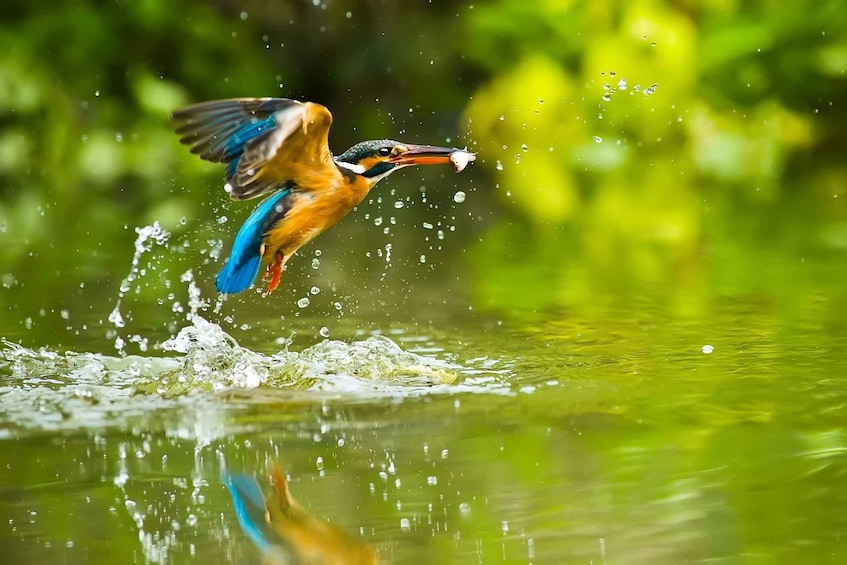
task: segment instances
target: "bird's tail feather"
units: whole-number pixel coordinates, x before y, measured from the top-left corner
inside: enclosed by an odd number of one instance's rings
[[[216,286],[219,292],[226,294],[232,294],[241,292],[249,288],[258,275],[261,267],[263,249],[262,244],[263,236],[274,224],[285,216],[289,208],[283,200],[290,192],[291,188],[285,187],[262,201],[254,210],[239,230],[236,236],[229,259],[217,276],[216,281]]]
[[[247,289],[252,285],[260,270],[261,262],[261,256],[257,250],[256,254],[245,257],[243,253],[238,258],[231,256],[216,277],[216,287],[219,292],[225,294],[233,294],[241,292]]]
[[[259,548],[265,551],[270,549],[274,537],[270,531],[267,518],[267,511],[262,491],[256,480],[250,476],[235,474],[227,474],[222,477],[223,482],[229,489],[233,499],[237,518],[243,530]]]

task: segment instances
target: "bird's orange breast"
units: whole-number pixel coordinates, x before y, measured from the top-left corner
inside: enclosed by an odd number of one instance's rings
[[[346,177],[321,184],[314,183],[308,190],[295,189],[296,199],[291,208],[281,220],[271,227],[264,236],[265,251],[263,257],[265,263],[270,262],[279,251],[286,260],[302,246],[340,220],[362,201],[369,191],[370,187],[366,180],[358,177],[352,182]]]

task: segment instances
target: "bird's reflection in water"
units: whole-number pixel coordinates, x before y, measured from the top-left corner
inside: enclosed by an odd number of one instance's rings
[[[253,477],[235,474],[224,475],[222,479],[231,492],[238,520],[243,530],[259,548],[269,564],[338,565],[376,564],[377,560],[374,548],[336,526],[314,516],[301,506],[291,497],[284,474],[278,467],[274,467],[271,477],[272,493],[265,499],[260,486]]]

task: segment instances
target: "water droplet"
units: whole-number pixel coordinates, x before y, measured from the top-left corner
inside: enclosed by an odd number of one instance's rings
[[[310,289],[310,293],[313,295],[317,295],[320,291],[320,288],[316,286],[312,286]]]
[[[527,144],[523,144],[522,143],[521,148],[524,152],[528,152],[529,149]]]
[[[435,476],[428,476],[427,479],[427,484],[433,486],[438,484],[438,478]]]
[[[402,532],[407,533],[411,531],[410,520],[407,518],[401,518],[400,523],[400,528]]]
[[[422,226],[423,226],[424,229],[432,230],[434,226],[431,223],[427,222],[423,222]]]
[[[597,136],[593,136],[593,140],[598,144],[603,142],[603,140],[601,137]]]
[[[623,78],[619,80],[618,85],[618,89],[623,91],[627,89],[627,78]]]
[[[425,264],[426,262],[426,256],[422,254],[419,259],[420,263]]]
[[[382,225],[383,221],[383,219],[381,216],[374,219],[374,224],[375,226],[379,226]]]
[[[317,258],[313,258],[311,263],[311,267],[314,269],[318,269],[320,266],[320,260]]]
[[[113,310],[108,317],[109,322],[113,324],[116,328],[121,328],[125,326],[124,320],[117,306]]]
[[[328,327],[324,326],[320,328],[319,333],[322,337],[327,338],[329,338],[330,333]]]
[[[300,299],[297,302],[298,307],[303,308],[307,308],[310,304],[310,300],[308,297],[304,297]]]
[[[465,202],[466,196],[465,192],[461,191],[458,191],[454,194],[453,198],[454,202],[459,203]]]
[[[714,351],[714,347],[711,345],[703,345],[701,349],[703,354],[710,354]]]
[[[400,209],[404,207],[404,202],[399,200],[394,203],[394,207],[397,209]]]

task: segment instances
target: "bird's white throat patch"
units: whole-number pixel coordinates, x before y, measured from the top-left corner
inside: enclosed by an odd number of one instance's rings
[[[352,172],[361,175],[366,171],[365,167],[359,164],[353,164],[340,161],[336,161],[336,164],[341,167],[351,171]]]

